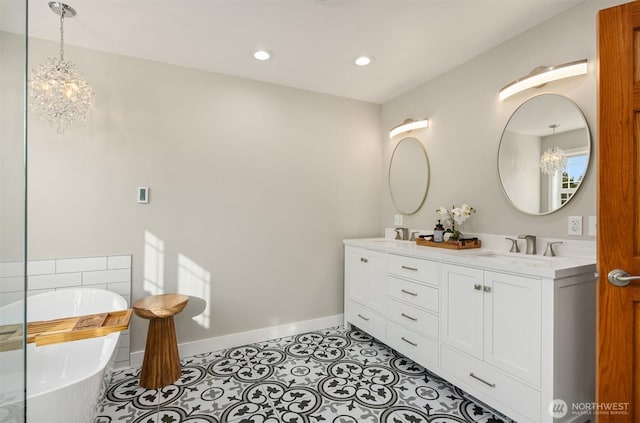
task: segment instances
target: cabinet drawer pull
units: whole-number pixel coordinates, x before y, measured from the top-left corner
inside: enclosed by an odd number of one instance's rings
[[[366,258],[362,258],[361,256],[360,260],[361,262],[366,263],[368,262],[368,259]]]
[[[414,296],[418,296],[418,294],[410,291],[404,290],[406,289],[401,289],[401,293],[402,292],[409,295]]]
[[[488,292],[487,293],[491,292],[491,287],[489,286],[484,286],[483,288],[484,292]]]
[[[416,322],[418,319],[414,317],[408,315],[404,313],[401,313],[401,316],[413,321]]]
[[[418,268],[409,267],[409,266],[402,265],[401,268],[406,270],[417,271],[418,271]]]
[[[469,376],[485,384],[490,387],[495,388],[496,385],[494,383],[490,383],[475,375],[474,374],[472,371],[470,374],[469,372]]]
[[[401,337],[401,341],[402,340],[407,343],[413,346],[417,346],[418,344],[413,342],[409,340],[404,337]]]
[[[365,317],[360,314],[358,314],[358,318],[359,317],[364,320],[367,321],[371,320],[370,319]]]
[[[480,290],[482,289],[482,285],[478,284],[474,284],[474,289],[476,290]]]

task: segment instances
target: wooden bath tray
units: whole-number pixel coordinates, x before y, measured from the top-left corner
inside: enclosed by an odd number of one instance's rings
[[[27,326],[27,333],[26,342],[40,346],[104,336],[113,332],[127,330],[132,314],[132,309],[87,315],[44,321],[29,322]],[[11,325],[0,326],[0,352],[22,348],[23,324],[13,324]]]
[[[417,245],[433,247],[439,248],[452,249],[459,250],[464,249],[481,248],[481,240],[474,238],[470,238],[456,241],[434,242],[435,241],[420,238],[416,238],[416,243]]]

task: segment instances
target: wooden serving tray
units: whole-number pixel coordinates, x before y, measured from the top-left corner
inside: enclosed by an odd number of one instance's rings
[[[416,238],[416,243],[417,245],[433,247],[439,248],[452,249],[459,250],[464,249],[481,248],[481,240],[474,238],[463,240],[453,241],[437,242],[420,238]]]
[[[38,346],[67,342],[103,336],[113,332],[127,330],[132,314],[132,309],[118,311],[73,317],[44,321],[29,322],[27,326],[26,343],[34,343]],[[18,349],[22,348],[23,324],[13,324],[11,325],[0,326],[0,352]]]

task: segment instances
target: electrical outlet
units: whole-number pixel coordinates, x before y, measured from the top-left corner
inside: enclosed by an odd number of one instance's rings
[[[591,236],[596,236],[597,234],[597,217],[595,216],[589,216],[588,225],[588,235]]]
[[[398,226],[402,226],[403,224],[403,215],[395,215],[394,220],[394,225]]]
[[[582,234],[582,216],[569,216],[568,219],[568,235],[581,236]]]

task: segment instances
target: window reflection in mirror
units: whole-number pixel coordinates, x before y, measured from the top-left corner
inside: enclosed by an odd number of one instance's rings
[[[565,205],[573,198],[583,182],[589,164],[591,145],[589,129],[585,118],[578,106],[568,98],[554,94],[541,94],[526,101],[513,113],[503,132],[498,153],[498,171],[503,190],[511,204],[519,210],[527,214],[540,215],[552,213]],[[547,166],[543,166],[543,156],[547,159]]]

